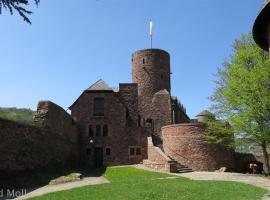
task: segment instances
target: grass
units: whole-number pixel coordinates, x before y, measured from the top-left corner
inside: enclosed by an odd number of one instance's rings
[[[171,199],[176,200],[241,200],[259,200],[267,191],[263,189],[248,185],[235,182],[209,181],[193,181],[182,177],[168,178],[173,176],[168,174],[152,172],[147,171],[130,167],[124,167],[122,168],[107,168],[103,175],[112,183],[110,183],[99,185],[87,186],[70,190],[48,194],[39,197],[31,198],[31,200],[63,200],[61,199],[70,200],[82,200],[86,199],[91,200],[157,200],[167,200]]]

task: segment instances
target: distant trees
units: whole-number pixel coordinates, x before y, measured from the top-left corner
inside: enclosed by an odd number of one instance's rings
[[[27,124],[33,124],[34,122],[34,118],[35,112],[29,109],[10,108],[1,108],[0,106],[0,118],[5,119],[6,119],[22,123]]]
[[[32,14],[32,11],[28,10],[27,9],[22,6],[24,6],[28,5],[30,0],[0,0],[0,14],[2,14],[3,7],[4,9],[9,9],[10,14],[13,14],[14,10],[19,13],[19,14],[23,19],[25,21],[31,24],[31,22],[29,18],[28,19],[28,15]],[[32,0],[37,6],[41,0]]]
[[[217,75],[216,88],[213,95],[209,98],[213,101],[212,107],[216,114],[228,120],[233,128],[234,132],[238,133],[238,138],[246,142],[256,144],[261,147],[264,157],[265,170],[268,175],[270,171],[269,160],[267,149],[270,143],[270,62],[267,54],[256,45],[251,34],[245,34],[235,41],[233,55],[224,63],[222,68],[219,69]]]

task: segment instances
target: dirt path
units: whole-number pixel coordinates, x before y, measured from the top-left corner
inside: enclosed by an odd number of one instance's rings
[[[109,183],[109,181],[103,177],[102,176],[100,177],[90,177],[84,178],[80,181],[72,182],[63,184],[55,185],[48,185],[37,189],[25,195],[18,198],[16,198],[16,200],[20,200],[25,199],[32,197],[43,195],[49,193],[66,190],[76,188],[85,186],[89,185],[93,185],[100,184]]]

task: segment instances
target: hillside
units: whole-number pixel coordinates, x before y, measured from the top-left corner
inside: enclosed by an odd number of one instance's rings
[[[0,118],[6,119],[19,122],[22,123],[29,124],[33,124],[33,117],[34,119],[35,112],[30,109],[21,109],[13,107],[11,108],[1,108],[0,106]]]

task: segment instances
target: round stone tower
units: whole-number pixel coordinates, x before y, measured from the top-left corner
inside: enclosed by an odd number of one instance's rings
[[[170,57],[169,53],[163,50],[159,49],[145,49],[133,53],[132,58],[132,75],[133,83],[137,83],[138,87],[138,106],[140,123],[144,126],[151,126],[153,129],[155,135],[160,135],[161,127],[167,125],[171,123],[171,112],[170,81]]]
[[[133,82],[138,84],[138,96],[153,97],[153,95],[161,90],[166,89],[170,94],[170,58],[169,53],[163,50],[159,49],[147,49],[141,50],[133,53],[132,58],[132,76]]]

